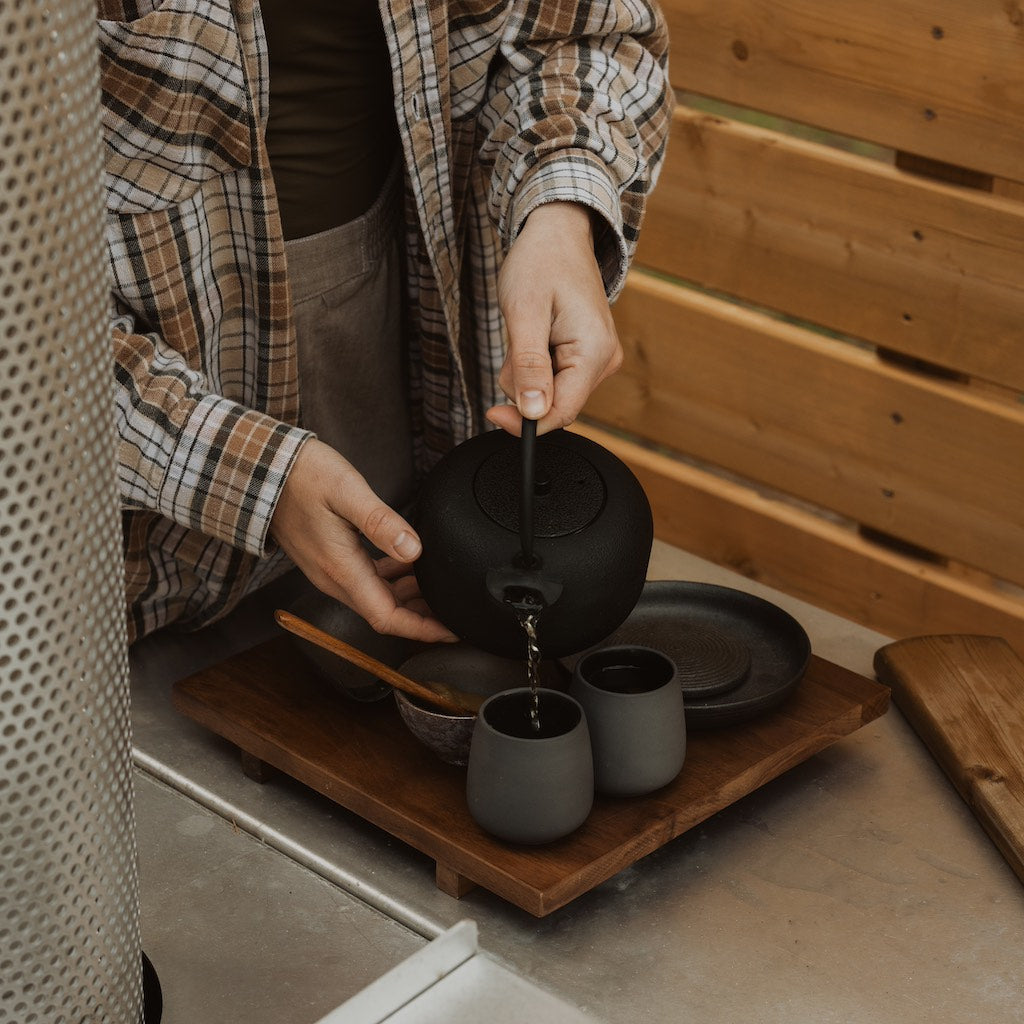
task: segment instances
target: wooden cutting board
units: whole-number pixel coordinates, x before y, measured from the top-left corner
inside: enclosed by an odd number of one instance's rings
[[[940,635],[906,639],[883,647],[875,655],[875,668],[879,679],[892,687],[893,699],[935,757],[1019,877],[1024,881],[1024,663],[1006,641],[995,637],[960,635]]]

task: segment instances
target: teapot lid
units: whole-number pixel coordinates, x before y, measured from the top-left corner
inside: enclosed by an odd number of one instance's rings
[[[596,519],[604,507],[607,495],[604,479],[596,467],[585,456],[559,443],[549,436],[537,440],[533,511],[533,534],[538,537],[552,538],[569,535],[585,528]],[[500,526],[513,532],[519,531],[522,469],[518,445],[504,445],[482,461],[474,476],[473,491],[476,502],[489,518]]]

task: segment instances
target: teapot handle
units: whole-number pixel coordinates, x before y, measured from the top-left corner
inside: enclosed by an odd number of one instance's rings
[[[521,441],[521,482],[519,527],[522,567],[528,569],[536,567],[536,557],[534,553],[534,504],[537,421],[524,418],[522,422]]]

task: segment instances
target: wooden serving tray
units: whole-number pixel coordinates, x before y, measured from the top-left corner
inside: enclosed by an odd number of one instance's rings
[[[465,801],[465,770],[444,764],[407,731],[392,700],[363,705],[348,701],[312,676],[287,637],[281,636],[176,683],[173,696],[176,709],[240,747],[246,773],[264,782],[267,765],[284,772],[435,860],[437,887],[457,898],[477,884],[537,917],[545,916],[792,767],[885,713],[889,703],[889,688],[814,656],[805,678],[783,705],[752,723],[690,734],[685,766],[676,781],[651,795],[635,798],[598,798],[589,819],[572,836],[543,847],[513,846],[489,837],[470,818]]]

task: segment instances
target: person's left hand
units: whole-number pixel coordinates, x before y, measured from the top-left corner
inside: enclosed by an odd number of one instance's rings
[[[506,324],[510,344],[498,383],[514,404],[496,406],[487,411],[488,421],[517,435],[521,430],[521,417],[538,420],[538,433],[566,426],[574,421],[596,385],[620,368],[623,356],[594,252],[591,216],[588,207],[568,202],[551,202],[532,210],[503,264],[499,277],[499,302]]]

